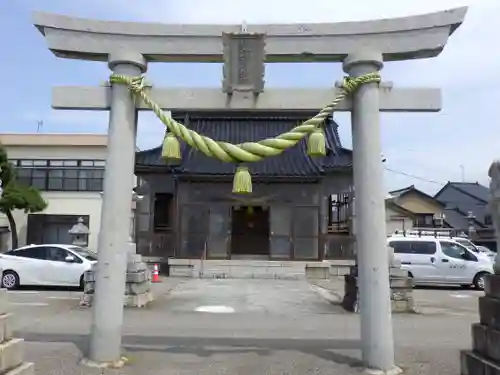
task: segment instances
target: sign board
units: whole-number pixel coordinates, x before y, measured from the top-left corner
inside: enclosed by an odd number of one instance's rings
[[[222,36],[224,61],[223,72],[223,91],[227,93],[240,92],[250,92],[259,93],[263,92],[264,88],[265,58],[265,34],[243,33],[224,33]]]

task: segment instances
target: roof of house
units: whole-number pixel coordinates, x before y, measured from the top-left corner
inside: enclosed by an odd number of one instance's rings
[[[280,116],[265,114],[240,115],[231,113],[203,113],[201,114],[188,114],[182,120],[190,129],[213,139],[234,143],[240,143],[274,137],[279,134],[288,131],[308,117],[293,115]],[[307,155],[307,146],[306,139],[301,140],[298,145],[287,150],[278,156],[267,158],[263,161],[249,164],[252,175],[259,176],[319,176],[328,171],[348,168],[352,168],[352,152],[342,147],[337,130],[337,124],[330,118],[327,123],[326,134],[328,152],[326,158],[312,158]],[[136,169],[143,167],[161,167],[181,174],[194,175],[232,175],[237,167],[233,164],[221,162],[213,158],[208,157],[199,151],[188,146],[182,142],[182,159],[179,165],[172,166],[161,159],[161,146],[136,153]]]
[[[462,216],[467,224],[466,225],[467,228],[469,224],[465,218],[470,211],[475,217],[474,222],[477,227],[483,227],[487,226],[485,222],[488,211],[489,189],[477,182],[448,182],[441,190],[436,193],[435,198],[445,204],[448,212],[452,215],[458,216]],[[448,201],[442,197],[443,193],[448,189],[452,189],[460,194],[454,194],[454,201]],[[461,197],[465,198],[462,200],[459,198]]]
[[[442,210],[445,216],[444,220],[447,224],[453,228],[467,230],[470,225],[467,219],[467,215],[455,208],[449,208]],[[481,228],[480,224],[474,221],[474,226],[476,229]]]
[[[416,215],[415,213],[397,204],[394,200],[394,198],[389,198],[385,200],[386,204],[386,206],[410,218],[414,218]]]
[[[452,188],[477,200],[488,204],[489,198],[489,191],[488,187],[482,185],[477,182],[449,182],[434,195],[437,200],[439,196],[446,188]]]
[[[389,195],[393,198],[398,198],[404,195],[412,192],[415,193],[428,200],[434,201],[437,204],[444,207],[444,204],[433,197],[416,188],[415,185],[410,185],[410,186],[403,188],[395,190],[389,192]]]

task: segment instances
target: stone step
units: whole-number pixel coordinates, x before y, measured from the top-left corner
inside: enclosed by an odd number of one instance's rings
[[[35,373],[34,363],[25,362],[20,365],[4,373],[0,373],[2,375],[34,375]]]
[[[322,266],[328,268],[330,264],[323,262],[281,261],[257,260],[206,260],[170,259],[170,276],[177,277],[230,278],[287,279],[293,279],[304,278],[306,266]]]
[[[249,279],[247,278],[260,279],[294,279],[305,278],[304,272],[296,272],[280,270],[264,269],[257,268],[253,269],[245,269],[217,268],[215,269],[208,269],[193,271],[194,277],[211,278],[242,278]]]
[[[24,340],[19,338],[15,338],[8,341],[4,342],[0,344],[0,374],[3,374],[9,370],[13,369],[19,366],[23,363],[24,349],[23,344]]]

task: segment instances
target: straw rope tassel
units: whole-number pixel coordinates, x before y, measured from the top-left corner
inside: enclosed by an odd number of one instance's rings
[[[252,193],[251,177],[248,167],[239,164],[260,161],[268,157],[276,156],[296,145],[304,137],[309,136],[308,143],[308,154],[312,156],[325,156],[326,150],[324,127],[324,121],[331,114],[341,101],[354,92],[363,84],[370,83],[379,83],[381,78],[378,72],[374,72],[357,77],[345,77],[340,91],[333,101],[320,110],[318,114],[292,129],[273,138],[264,139],[257,142],[247,142],[239,144],[232,144],[227,142],[217,141],[199,134],[173,119],[170,112],[164,112],[150,97],[146,92],[144,84],[144,76],[133,77],[111,74],[110,83],[126,84],[136,99],[142,99],[146,106],[151,109],[164,124],[168,131],[163,143],[162,156],[171,159],[180,159],[181,155],[179,142],[180,138],[190,146],[195,148],[207,156],[212,157],[224,162],[230,162],[238,164],[233,183],[233,193]]]

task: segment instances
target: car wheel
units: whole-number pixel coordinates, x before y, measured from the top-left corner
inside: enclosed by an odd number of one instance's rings
[[[476,275],[473,282],[474,287],[479,290],[484,290],[485,282],[485,278],[488,274],[489,273],[481,272]]]
[[[2,287],[8,289],[14,289],[18,287],[19,285],[19,277],[17,273],[13,271],[4,271],[2,277]]]

